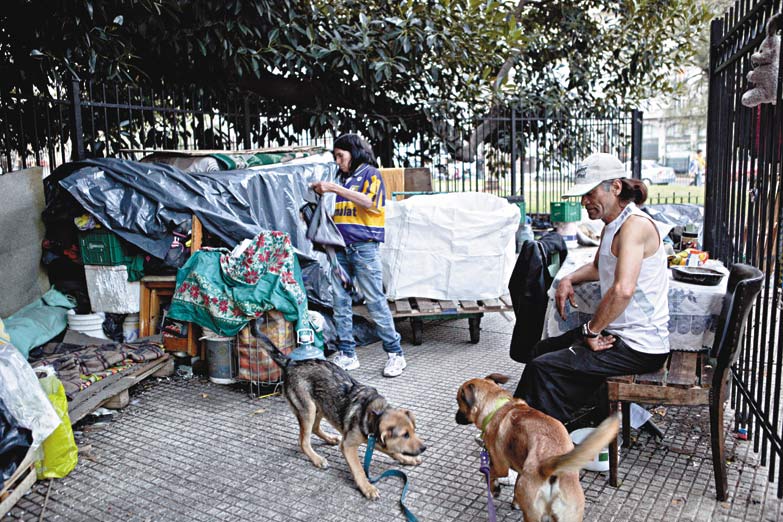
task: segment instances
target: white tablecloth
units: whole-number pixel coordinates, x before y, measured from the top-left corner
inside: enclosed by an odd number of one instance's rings
[[[687,284],[673,280],[670,269],[669,294],[668,292],[670,318],[669,322],[670,344],[672,350],[691,351],[701,351],[712,347],[718,316],[721,310],[723,296],[726,292],[728,277],[724,277],[719,285],[713,286]],[[557,312],[554,297],[556,288],[561,278],[594,259],[597,247],[570,249],[567,259],[557,274],[549,293],[549,300],[545,320],[544,337],[557,336],[580,325],[591,318],[601,299],[600,284],[596,281],[574,286],[575,299],[579,309],[566,305],[567,314],[566,321],[562,320]],[[717,261],[709,261],[707,266],[728,273],[726,269]]]

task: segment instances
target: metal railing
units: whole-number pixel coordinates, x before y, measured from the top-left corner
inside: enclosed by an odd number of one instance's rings
[[[783,499],[783,455],[781,407],[781,394],[783,374],[783,322],[781,318],[781,193],[780,178],[781,172],[782,114],[779,105],[765,104],[751,108],[741,105],[741,96],[751,87],[746,74],[752,69],[751,54],[757,50],[765,35],[765,26],[771,15],[781,11],[781,0],[738,1],[721,19],[713,20],[711,29],[710,84],[708,120],[708,167],[706,192],[704,242],[711,255],[729,265],[737,262],[750,263],[765,272],[765,284],[748,324],[741,354],[733,370],[731,405],[736,410],[735,427],[746,426],[755,451],[760,453],[761,465],[768,465],[770,482],[777,478],[777,496]],[[778,81],[777,100],[781,98],[781,87]]]
[[[284,109],[276,116],[268,102],[250,94],[227,91],[217,94],[195,86],[160,85],[153,87],[130,86],[104,82],[55,79],[48,89],[2,87],[0,91],[0,171],[6,172],[36,164],[50,170],[71,159],[106,156],[138,159],[156,150],[240,150],[286,146],[330,146],[338,129],[328,129],[317,135],[307,130],[313,114],[291,115]],[[405,143],[396,143],[384,162],[407,167],[429,167],[434,191],[482,191],[502,196],[523,195],[531,208],[548,211],[548,206],[571,183],[577,161],[594,151],[613,152],[630,166],[640,164],[642,115],[637,111],[616,111],[606,114],[531,114],[511,108],[502,108],[480,117],[449,123],[449,133],[416,134]],[[380,143],[376,152],[387,150],[386,143]],[[297,128],[285,122],[297,121]]]

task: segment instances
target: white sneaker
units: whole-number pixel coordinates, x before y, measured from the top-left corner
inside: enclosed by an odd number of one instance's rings
[[[343,352],[339,352],[332,360],[333,363],[340,367],[344,370],[348,371],[358,369],[360,365],[357,355],[349,356],[345,355]]]
[[[502,485],[511,485],[511,486],[515,485],[518,475],[516,471],[510,468],[507,476],[498,478],[498,483]]]
[[[401,375],[407,364],[403,355],[396,353],[389,353],[387,362],[383,371],[383,375],[386,377],[395,377]]]

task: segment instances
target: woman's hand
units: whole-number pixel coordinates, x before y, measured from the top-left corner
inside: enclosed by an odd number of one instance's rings
[[[311,183],[310,187],[317,193],[322,195],[328,192],[337,192],[339,185],[332,182],[324,181],[320,181]]]
[[[573,308],[578,308],[575,302],[575,297],[573,287],[570,278],[566,277],[560,280],[555,294],[555,298],[557,309],[562,319],[566,321],[565,306],[566,300],[570,303]]]
[[[584,341],[591,350],[595,352],[606,350],[612,348],[613,344],[615,340],[614,336],[610,335],[605,336],[601,335],[595,338],[585,338]]]

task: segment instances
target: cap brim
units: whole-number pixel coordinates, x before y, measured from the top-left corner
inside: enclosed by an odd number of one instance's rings
[[[599,185],[600,185],[600,182],[594,183],[578,184],[574,185],[568,190],[561,195],[562,199],[573,197],[580,197],[588,193]]]

